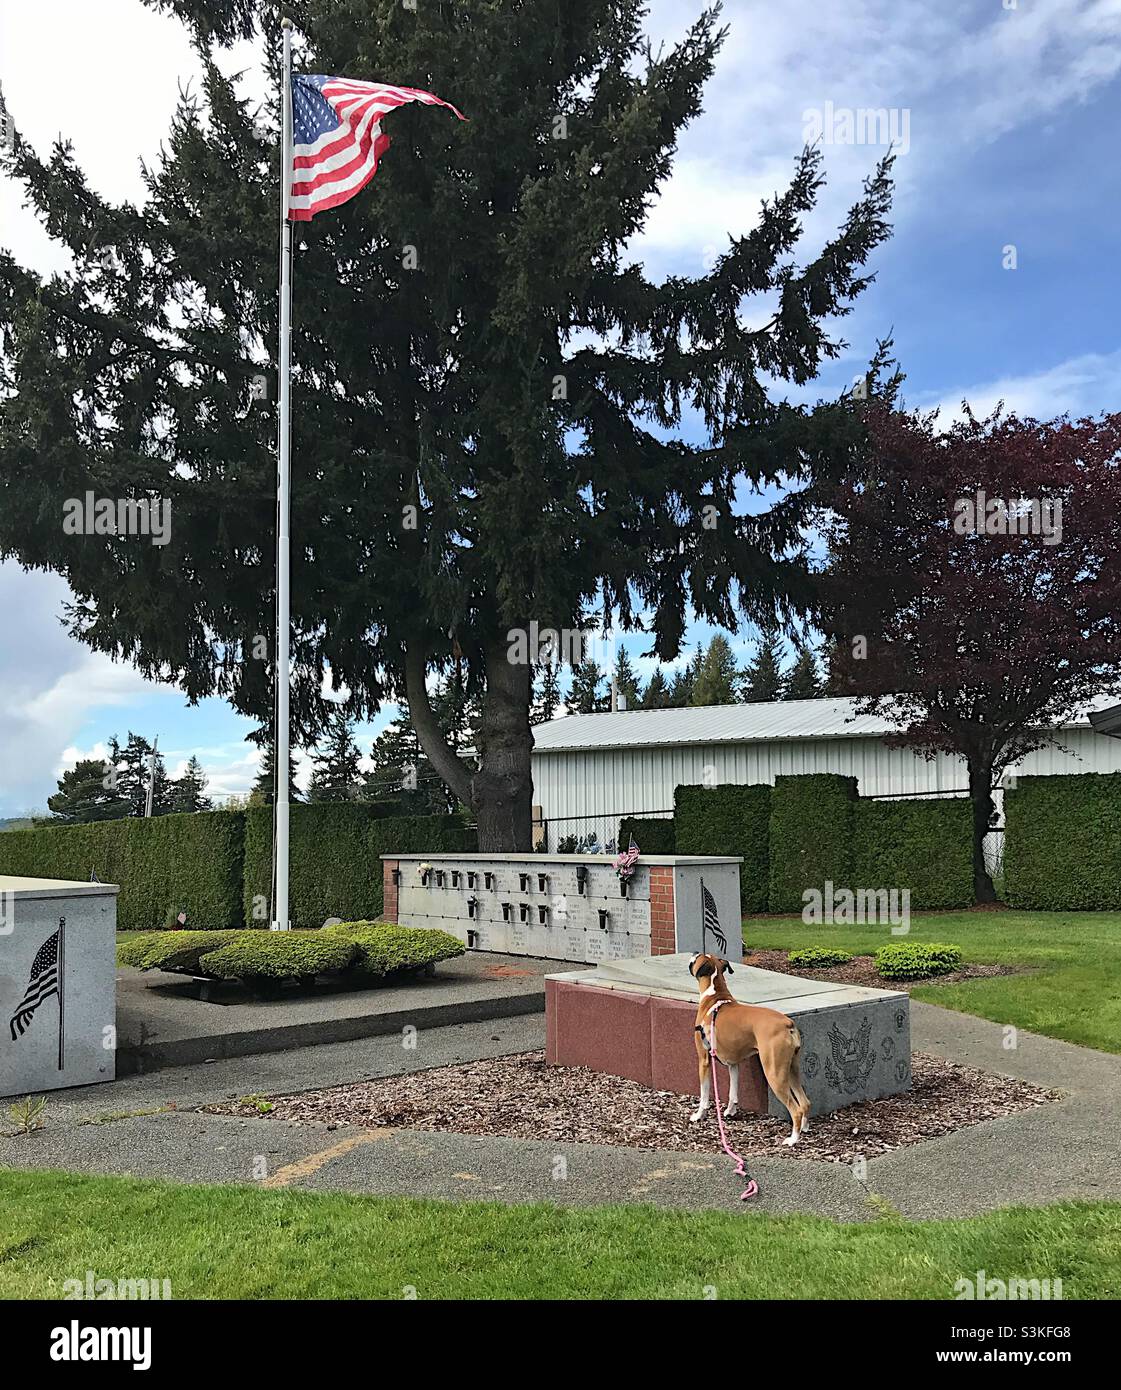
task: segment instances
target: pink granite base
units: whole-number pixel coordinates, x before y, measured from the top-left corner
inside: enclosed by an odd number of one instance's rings
[[[546,979],[546,1059],[549,1064],[584,1067],[633,1080],[654,1089],[695,1096],[699,1094],[699,1075],[694,1040],[696,1003]],[[757,1057],[740,1069],[740,1106],[745,1110],[766,1115],[769,1103],[768,1089]],[[718,1062],[717,1083],[722,1100],[727,1101],[729,1082],[727,1070]]]

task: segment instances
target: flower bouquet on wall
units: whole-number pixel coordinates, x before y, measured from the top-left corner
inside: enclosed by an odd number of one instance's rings
[[[619,854],[613,862],[613,867],[619,878],[621,896],[626,897],[628,892],[629,883],[636,870],[640,852],[632,837],[627,850]]]

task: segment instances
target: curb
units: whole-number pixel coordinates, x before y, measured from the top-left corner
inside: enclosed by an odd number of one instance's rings
[[[398,1032],[406,1027],[431,1028],[543,1012],[545,1005],[544,983],[540,989],[367,1015],[218,1034],[138,1045],[122,1044],[116,1053],[116,1074],[118,1078],[157,1071],[161,1069],[347,1041]]]

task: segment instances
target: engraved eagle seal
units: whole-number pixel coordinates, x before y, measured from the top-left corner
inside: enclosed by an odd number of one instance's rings
[[[832,1057],[825,1060],[825,1073],[830,1085],[848,1095],[854,1094],[865,1084],[876,1062],[875,1052],[871,1050],[871,1020],[865,1015],[855,1035],[849,1036],[835,1022],[828,1032]]]

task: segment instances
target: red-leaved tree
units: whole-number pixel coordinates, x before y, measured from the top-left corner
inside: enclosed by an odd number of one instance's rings
[[[1008,767],[1054,739],[1050,730],[1097,695],[1121,690],[1121,413],[1094,419],[1042,422],[997,412],[940,429],[934,415],[908,414],[871,402],[866,410],[867,448],[839,487],[826,498],[822,524],[829,546],[828,566],[821,577],[821,626],[833,643],[833,686],[862,697],[860,711],[894,716],[901,730],[888,741],[933,759],[939,751],[959,754],[966,763],[973,809],[974,892],[979,903],[996,899],[982,847],[994,815],[993,790]]]

